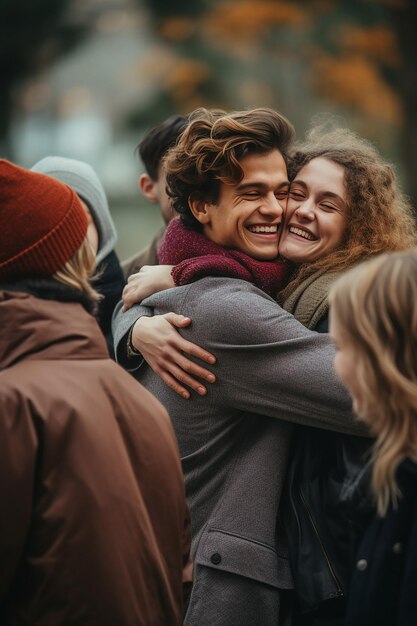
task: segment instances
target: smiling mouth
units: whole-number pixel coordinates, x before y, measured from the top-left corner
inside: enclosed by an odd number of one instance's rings
[[[255,225],[249,226],[247,227],[250,232],[257,234],[276,234],[278,230],[278,226],[279,225],[276,224],[272,225]]]
[[[313,241],[317,239],[316,237],[315,237],[309,232],[305,230],[298,227],[292,226],[289,227],[289,232],[296,235],[301,237],[309,241]]]

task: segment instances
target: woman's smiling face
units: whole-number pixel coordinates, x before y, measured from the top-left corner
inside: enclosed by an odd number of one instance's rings
[[[279,247],[280,255],[292,262],[299,264],[314,261],[327,255],[337,248],[342,241],[345,230],[348,202],[345,181],[345,172],[344,167],[324,157],[317,157],[304,166],[297,174],[290,187]]]

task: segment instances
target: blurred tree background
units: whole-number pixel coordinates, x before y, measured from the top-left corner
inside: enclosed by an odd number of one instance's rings
[[[49,152],[91,160],[105,183],[121,237],[119,247],[122,257],[141,246],[149,231],[160,225],[155,211],[141,203],[135,185],[139,169],[132,152],[142,134],[174,112],[185,113],[199,106],[238,109],[259,106],[275,107],[290,118],[301,138],[316,114],[340,115],[342,121],[376,144],[385,157],[393,161],[406,189],[417,207],[417,74],[414,68],[416,52],[417,3],[412,0],[161,0],[157,0],[31,0],[2,0],[0,7],[0,66],[2,83],[0,93],[0,144],[3,154],[27,166]]]

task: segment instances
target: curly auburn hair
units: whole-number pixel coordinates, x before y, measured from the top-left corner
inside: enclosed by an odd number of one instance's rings
[[[294,180],[299,171],[312,160],[319,157],[327,159],[342,166],[345,171],[345,183],[347,198],[346,230],[341,245],[324,257],[310,263],[302,264],[297,270],[293,279],[281,294],[280,300],[287,295],[308,276],[319,270],[328,268],[334,271],[343,271],[360,261],[381,253],[405,250],[417,245],[416,225],[411,204],[398,188],[393,167],[384,162],[374,146],[348,129],[330,127],[322,124],[313,128],[309,133],[305,142],[294,147],[288,166],[290,181]]]
[[[175,146],[169,150],[164,161],[167,177],[167,191],[172,200],[173,207],[179,214],[183,224],[195,230],[201,230],[202,226],[193,215],[189,207],[189,197],[204,200],[215,205],[218,202],[222,183],[237,184],[242,180],[244,174],[240,162],[246,155],[254,153],[264,154],[278,149],[285,159],[295,134],[294,128],[284,116],[268,108],[260,108],[244,111],[229,113],[219,110],[208,110],[200,107],[190,115],[190,123]]]

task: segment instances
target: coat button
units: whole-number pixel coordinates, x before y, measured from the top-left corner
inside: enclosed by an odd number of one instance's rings
[[[399,554],[402,552],[402,544],[399,542],[398,542],[394,544],[392,548],[393,552],[398,555]]]
[[[356,566],[359,571],[363,571],[367,569],[368,564],[366,559],[361,559],[357,561]]]
[[[221,555],[218,553],[213,553],[210,559],[212,563],[216,565],[220,564],[221,560]]]

